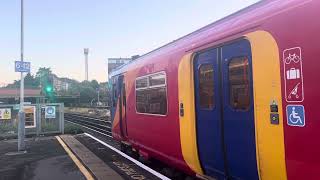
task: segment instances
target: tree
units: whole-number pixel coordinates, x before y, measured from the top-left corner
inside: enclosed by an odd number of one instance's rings
[[[36,79],[37,77],[40,81],[41,78],[47,77],[52,74],[52,72],[50,68],[42,67],[40,67],[37,72],[36,75]]]
[[[98,89],[99,88],[99,84],[96,80],[92,80],[90,83],[90,86],[95,89]]]
[[[52,77],[53,76],[52,72],[50,68],[42,67],[40,67],[37,72],[36,74],[36,78],[38,82],[39,80],[39,84],[43,93],[48,97],[51,99],[53,98],[54,94],[53,80]]]
[[[96,98],[96,89],[91,85],[96,85],[95,82],[91,83],[93,82],[84,81],[80,83],[80,89],[79,87],[80,93],[80,102],[83,103],[90,103],[92,100]],[[99,87],[99,84],[98,85]]]
[[[40,82],[32,75],[29,72],[24,78],[24,82],[25,88],[33,89],[34,88],[39,88],[39,86]],[[20,88],[20,80],[15,80],[14,83],[8,85],[7,88]]]
[[[27,88],[38,88],[40,84],[40,83],[34,76],[29,73],[25,76],[24,80],[26,89]]]

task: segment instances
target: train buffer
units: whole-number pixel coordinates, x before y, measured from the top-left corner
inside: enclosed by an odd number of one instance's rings
[[[30,138],[26,139],[27,148],[26,153],[16,153],[17,140],[6,140],[0,141],[0,179],[57,179],[61,180],[96,179],[110,179],[114,180],[127,179],[163,179],[163,178],[151,173],[140,166],[122,156],[102,143],[85,134],[75,135],[62,135],[53,137],[44,137]]]

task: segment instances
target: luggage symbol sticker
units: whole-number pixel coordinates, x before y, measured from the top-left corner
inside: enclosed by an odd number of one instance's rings
[[[303,74],[302,69],[302,55],[300,46],[295,48],[292,48],[284,50],[283,55],[284,73],[285,73],[284,77],[285,83],[285,91],[286,101],[289,102],[303,102],[304,98]]]
[[[287,78],[288,80],[293,79],[299,79],[300,77],[300,70],[299,69],[291,68],[291,69],[287,71]]]

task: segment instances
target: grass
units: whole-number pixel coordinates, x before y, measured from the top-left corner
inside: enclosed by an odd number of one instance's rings
[[[50,124],[42,124],[41,131],[42,129],[42,133],[43,132],[58,131],[59,129],[60,128],[56,126],[58,125]]]
[[[1,123],[0,126],[0,135],[9,134],[17,133],[17,128],[16,126],[11,124],[12,123]]]

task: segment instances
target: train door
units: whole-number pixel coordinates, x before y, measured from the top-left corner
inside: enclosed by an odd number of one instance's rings
[[[197,139],[199,156],[202,167],[207,175],[224,178],[224,155],[222,150],[223,142],[221,125],[221,107],[220,103],[221,99],[219,84],[220,75],[219,71],[220,71],[218,60],[218,49],[213,49],[200,53],[195,56],[194,67],[195,86],[196,100],[196,116]]]
[[[123,75],[120,75],[118,78],[118,83],[119,101],[119,110],[120,124],[120,128],[121,134],[123,137],[127,137],[127,133],[126,110],[126,92],[125,79]]]
[[[258,179],[256,155],[255,135],[252,79],[251,52],[250,43],[246,40],[242,40],[219,48],[216,56],[209,58],[214,67],[213,70],[213,78],[207,78],[205,69],[201,68],[205,64],[201,54],[195,59],[196,110],[197,116],[197,135],[200,160],[203,168],[206,174],[221,179]],[[203,104],[212,100],[215,104],[208,106],[212,109],[203,108]],[[213,87],[209,92],[208,85],[211,79],[213,82]],[[208,96],[210,91],[215,95]],[[216,156],[219,155],[220,159]]]

